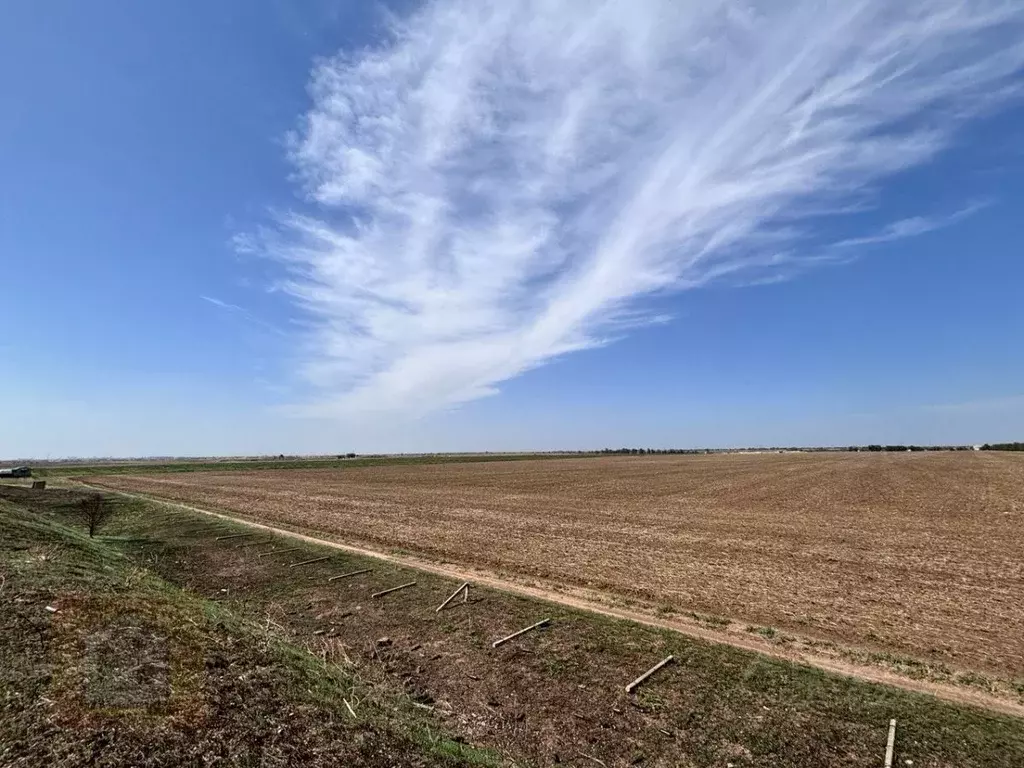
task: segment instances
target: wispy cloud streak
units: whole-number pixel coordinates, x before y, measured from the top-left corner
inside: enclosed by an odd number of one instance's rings
[[[199,298],[213,305],[225,310],[232,312],[246,312],[243,308],[239,306],[222,300],[215,297],[211,297],[201,294]]]
[[[285,217],[282,230],[263,246],[286,263],[291,277],[282,286],[312,318],[303,372],[320,394],[306,409],[321,415],[395,409],[418,414],[491,394],[500,383],[567,353],[599,345],[645,319],[645,298],[754,270],[765,279],[794,265],[816,214],[840,209],[884,176],[926,161],[946,146],[960,122],[1012,94],[1024,59],[1024,4],[991,0],[809,0],[780,3],[660,0],[437,0],[393,24],[381,47],[339,55],[316,65],[311,86],[313,105],[293,139],[291,154],[311,198],[313,213]],[[901,221],[861,245],[926,231],[929,219]]]
[[[215,297],[211,297],[201,294],[199,298],[227,312],[237,316],[252,324],[257,325],[278,335],[285,335],[283,331],[276,326],[256,316],[241,306],[224,301]]]
[[[832,249],[840,249],[891,242],[932,232],[952,225],[970,216],[986,206],[981,203],[973,203],[952,214],[944,216],[916,216],[895,221],[879,232],[854,238],[838,241],[832,244]]]

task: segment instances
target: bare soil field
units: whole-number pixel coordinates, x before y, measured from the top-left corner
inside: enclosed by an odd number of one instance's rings
[[[596,590],[622,601],[637,601],[670,613],[694,612],[777,629],[882,654],[891,653],[1024,682],[1024,454],[959,452],[900,454],[775,454],[610,458],[307,470],[95,477],[106,487],[144,493],[235,513],[240,516],[385,550],[398,549],[496,572],[522,580]]]

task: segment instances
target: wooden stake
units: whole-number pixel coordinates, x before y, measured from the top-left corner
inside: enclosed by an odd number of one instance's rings
[[[302,547],[294,547],[290,548],[276,550],[272,550],[264,553],[260,553],[257,557],[262,557],[268,555],[277,554],[281,554],[289,552],[299,551]]]
[[[328,556],[324,556],[296,563],[290,564],[289,567],[292,568],[306,565],[324,561],[330,559],[331,555],[326,555]]]
[[[375,598],[409,587],[414,586],[417,582],[413,581],[402,585],[378,592],[371,595],[371,598]]]
[[[626,686],[626,692],[631,693],[642,683],[653,674],[674,660],[674,656],[670,655],[664,659]]]
[[[329,582],[350,577],[361,574],[371,572],[372,569],[364,569],[330,577],[326,580]]]
[[[246,537],[250,537],[256,534],[252,533],[242,533],[240,534],[235,534],[223,536],[216,537],[215,541],[220,541],[238,538]]]
[[[543,619],[543,620],[496,641],[492,642],[492,648],[495,648],[521,635],[550,623],[551,619]]]
[[[357,719],[356,713],[351,705],[348,700],[343,698],[345,705],[353,718],[353,719]]]
[[[884,764],[885,768],[892,768],[892,766],[894,755],[894,745],[896,729],[896,719],[891,719],[889,723],[889,727],[886,751],[885,755]]]
[[[468,593],[469,582],[467,581],[458,587],[435,611],[439,612],[455,599],[459,594],[465,590]]]

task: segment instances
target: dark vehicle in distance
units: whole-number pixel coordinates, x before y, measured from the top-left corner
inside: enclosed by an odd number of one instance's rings
[[[12,468],[0,469],[0,478],[27,478],[32,476],[31,468],[22,466]]]

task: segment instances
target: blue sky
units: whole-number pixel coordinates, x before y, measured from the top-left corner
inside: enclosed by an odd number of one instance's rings
[[[1020,202],[1024,197],[1023,8],[1013,3],[905,2],[702,4],[699,11],[666,1],[547,4],[443,0],[429,4],[266,0],[126,4],[7,2],[0,30],[0,322],[0,394],[9,404],[0,431],[0,457],[478,450],[1012,440],[1024,435],[1024,272]]]

